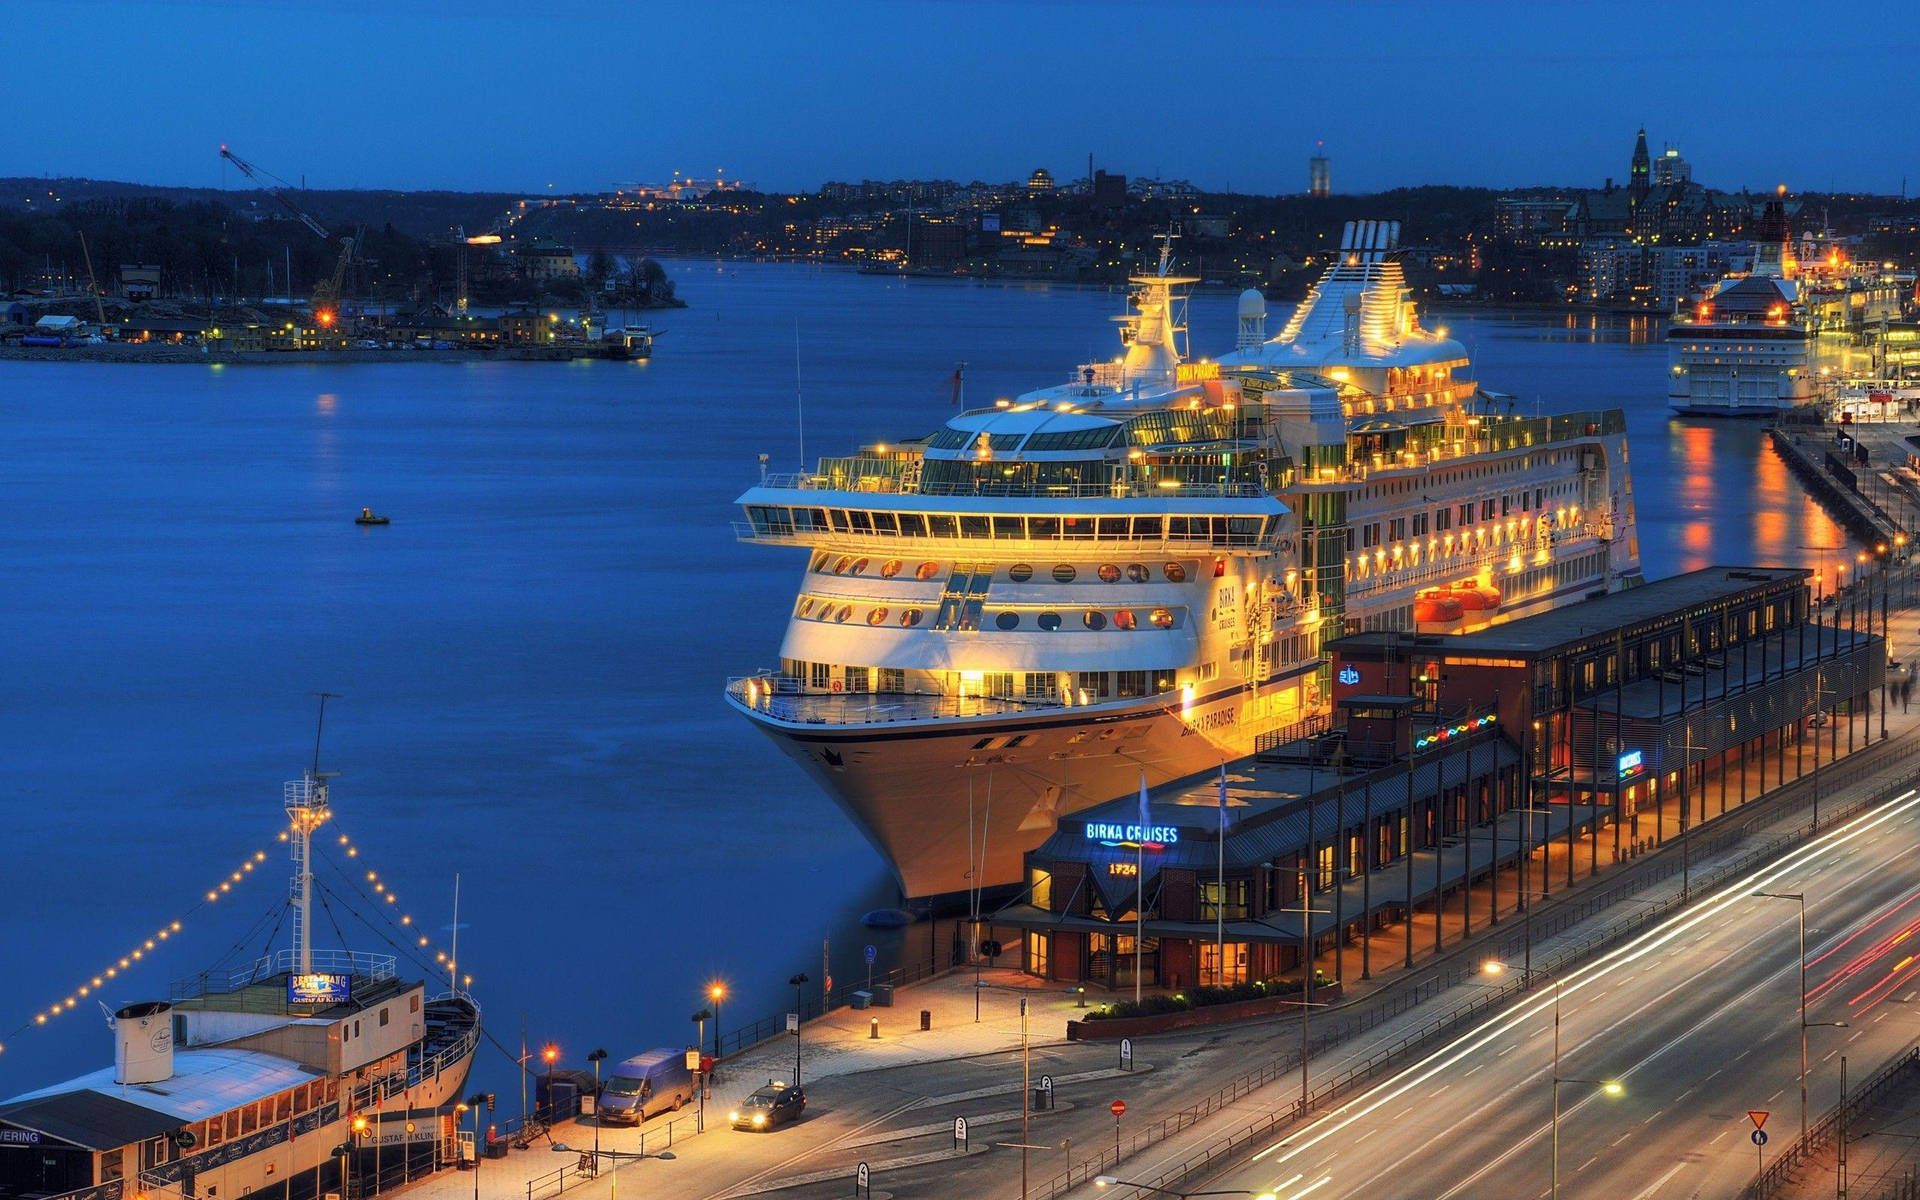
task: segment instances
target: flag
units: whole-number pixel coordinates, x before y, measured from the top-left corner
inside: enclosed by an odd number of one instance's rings
[[[1147,786],[1144,774],[1142,771],[1139,795],[1139,811],[1138,818],[1140,830],[1140,836],[1138,840],[1144,842],[1147,838],[1147,834],[1152,822],[1151,821]]]
[[[1227,790],[1227,779],[1223,762],[1220,767],[1218,791],[1218,799],[1220,831],[1223,838],[1227,830],[1227,815],[1228,811]]]

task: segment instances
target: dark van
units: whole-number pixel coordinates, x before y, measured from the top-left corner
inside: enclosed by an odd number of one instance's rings
[[[624,1060],[613,1068],[611,1076],[605,1080],[596,1107],[597,1119],[609,1124],[637,1124],[663,1111],[676,1111],[695,1098],[695,1080],[685,1065],[686,1051],[678,1049],[656,1049]]]

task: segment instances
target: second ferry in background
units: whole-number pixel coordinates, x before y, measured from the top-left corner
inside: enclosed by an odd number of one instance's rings
[[[1158,271],[1135,277],[1116,359],[1081,366],[1069,381],[957,415],[929,437],[822,460],[815,474],[766,477],[743,495],[742,541],[810,549],[775,670],[729,682],[727,698],[815,776],[892,864],[906,896],[922,897],[1019,882],[1022,853],[1050,834],[1061,817],[1139,788],[1180,779],[1322,728],[1334,692],[1321,645],[1351,630],[1461,630],[1631,585],[1640,573],[1622,413],[1616,410],[1520,418],[1509,399],[1479,390],[1462,345],[1419,322],[1396,252],[1398,223],[1348,223],[1337,259],[1274,338],[1258,292],[1242,295],[1235,351],[1212,360],[1186,357],[1185,303],[1163,244]]]

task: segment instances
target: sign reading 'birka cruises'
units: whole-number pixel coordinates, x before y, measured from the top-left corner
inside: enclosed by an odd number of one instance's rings
[[[318,973],[302,974],[290,974],[287,980],[287,1001],[291,1004],[321,1004],[348,1003],[351,998],[351,975]]]
[[[1085,827],[1086,839],[1113,845],[1124,843],[1171,844],[1179,842],[1178,827],[1096,822],[1086,822]]]

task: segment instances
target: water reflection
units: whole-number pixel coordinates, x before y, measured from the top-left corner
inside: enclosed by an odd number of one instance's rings
[[[1837,556],[1846,555],[1846,534],[1796,481],[1760,427],[1746,422],[1670,420],[1665,444],[1672,469],[1667,485],[1638,473],[1635,481],[1643,515],[1653,526],[1669,520],[1679,525],[1672,571],[1689,571],[1719,564],[1798,566],[1820,571]],[[1649,562],[1650,579],[1667,573]],[[1671,513],[1662,514],[1657,506],[1663,501],[1671,505]]]

